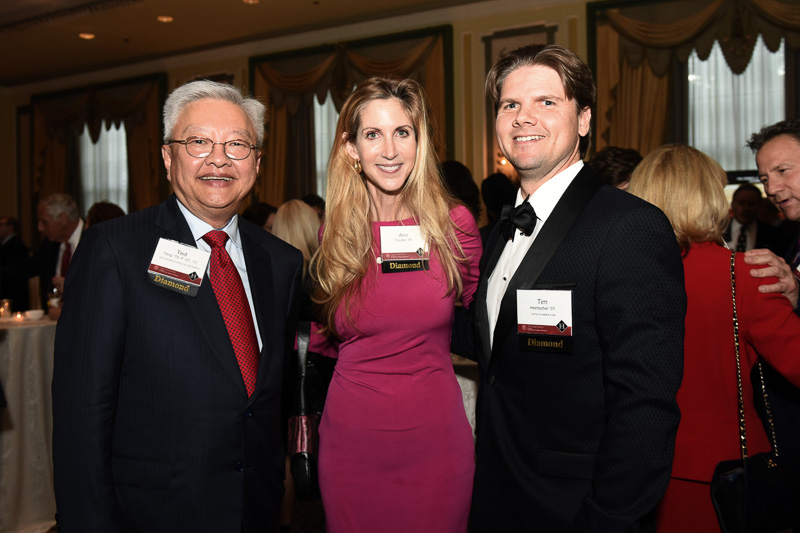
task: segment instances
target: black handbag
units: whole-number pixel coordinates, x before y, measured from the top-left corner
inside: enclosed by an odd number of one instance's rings
[[[318,426],[333,368],[333,360],[308,352],[311,323],[301,321],[298,325],[297,346],[297,373],[293,413],[289,420],[289,429],[288,452],[291,458],[290,468],[294,483],[296,497],[301,500],[312,501],[321,498],[318,480],[317,454],[319,441]]]
[[[763,372],[760,361],[758,366],[772,449],[770,453],[761,453],[751,456],[747,455],[746,433],[739,344],[739,329],[735,293],[735,254],[731,253],[731,284],[733,299],[733,318],[738,388],[738,400],[741,459],[722,461],[716,466],[711,483],[711,496],[721,529],[725,533],[770,533],[781,530],[788,530],[800,523],[800,501],[796,486],[788,469],[779,455],[772,416],[764,384]]]

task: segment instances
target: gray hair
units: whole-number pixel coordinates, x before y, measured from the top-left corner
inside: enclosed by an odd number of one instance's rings
[[[76,202],[71,195],[64,193],[54,193],[47,196],[42,202],[48,214],[54,219],[58,218],[59,214],[65,213],[71,222],[79,219],[80,215]]]
[[[241,91],[232,85],[205,80],[198,80],[184,85],[174,90],[168,97],[165,103],[163,111],[164,141],[166,145],[171,138],[173,130],[185,106],[195,101],[203,99],[212,99],[230,102],[240,107],[251,121],[256,133],[256,144],[260,146],[263,142],[266,107],[259,101],[252,97],[243,95]]]

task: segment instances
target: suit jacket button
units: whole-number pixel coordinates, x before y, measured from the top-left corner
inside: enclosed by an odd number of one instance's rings
[[[246,418],[249,418],[253,416],[253,414],[251,410],[249,409],[247,409],[244,414],[245,419]]]
[[[242,472],[244,470],[244,466],[242,462],[241,461],[236,463],[236,469],[238,472]]]
[[[487,377],[487,384],[491,386],[492,385],[494,385],[495,381],[495,375],[492,374]]]

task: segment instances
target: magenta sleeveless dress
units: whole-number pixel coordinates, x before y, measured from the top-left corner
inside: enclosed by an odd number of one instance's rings
[[[376,263],[367,275],[362,303],[353,310],[356,328],[347,324],[341,311],[337,314],[337,327],[343,339],[338,345],[338,352],[314,339],[312,349],[338,358],[320,426],[319,476],[328,533],[390,532],[407,533],[465,533],[467,528],[474,472],[473,436],[463,406],[461,391],[454,374],[449,350],[454,309],[454,295],[446,296],[446,285],[442,280],[442,270],[436,254],[431,254],[430,270],[383,274]],[[481,248],[480,236],[474,219],[467,209],[459,206],[451,211],[459,241],[469,260],[460,265],[464,288],[461,303],[469,305],[476,289]],[[400,225],[396,222],[377,222],[372,225],[374,242],[380,242],[380,225]]]

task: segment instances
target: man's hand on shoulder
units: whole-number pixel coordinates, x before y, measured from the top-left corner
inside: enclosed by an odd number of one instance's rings
[[[773,276],[778,278],[778,282],[773,284],[763,284],[759,286],[759,291],[763,293],[782,293],[792,304],[793,308],[797,308],[798,294],[798,283],[789,266],[783,258],[777,256],[771,251],[764,249],[756,249],[745,252],[745,263],[752,265],[768,265],[762,268],[755,268],[750,270],[750,275],[757,278],[761,278]]]

